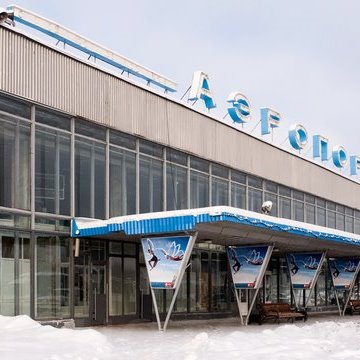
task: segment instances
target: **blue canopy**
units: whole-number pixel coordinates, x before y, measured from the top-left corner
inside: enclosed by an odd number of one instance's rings
[[[275,217],[232,207],[217,206],[204,208],[162,212],[141,214],[117,217],[106,220],[99,220],[80,218],[76,218],[72,220],[71,237],[104,237],[118,233],[122,233],[129,236],[146,236],[158,234],[164,234],[197,231],[202,224],[237,224],[245,226],[252,227],[254,231],[264,229],[272,231],[325,240],[330,240],[338,243],[360,245],[360,235],[337,230],[297,221]]]

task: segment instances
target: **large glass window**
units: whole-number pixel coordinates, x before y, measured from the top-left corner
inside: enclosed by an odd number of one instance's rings
[[[144,156],[140,156],[140,213],[163,211],[163,166],[162,161],[154,159],[150,157]]]
[[[75,146],[75,189],[76,211],[76,216],[90,217],[101,219],[105,217],[105,146],[98,143],[82,139],[77,139]]]
[[[317,225],[324,226],[326,226],[326,212],[325,208],[319,207],[316,208],[317,220]]]
[[[90,253],[90,248],[89,241],[81,239],[80,242],[80,249],[79,256],[74,258],[74,309],[75,317],[89,317],[90,289]]]
[[[286,260],[280,257],[279,262],[279,301],[282,302],[291,304],[291,293],[290,280],[289,273],[287,265]]]
[[[30,126],[18,120],[14,120],[10,117],[0,114],[0,206],[11,207],[30,210]]]
[[[192,265],[190,271],[190,308],[192,312],[204,312],[209,310],[209,269],[209,254],[206,252],[199,252],[197,253],[193,253],[191,257],[191,261]]]
[[[277,204],[278,200],[278,196],[276,194],[265,192],[264,196],[264,200],[267,201],[271,201],[272,203],[272,208],[270,214],[272,216],[278,216],[278,208]]]
[[[223,311],[227,310],[228,306],[227,268],[226,254],[222,253],[218,253],[214,252],[211,256],[211,286],[212,284],[211,293],[211,311]]]
[[[111,316],[132,315],[136,314],[137,301],[136,300],[137,279],[136,264],[136,253],[137,249],[135,244],[112,242],[110,244],[110,250],[109,267],[110,271],[109,276],[109,300],[110,306],[109,313]]]
[[[54,236],[39,236],[36,238],[35,257],[36,270],[35,277],[35,317],[39,319],[44,318],[65,318],[70,316],[70,303],[69,294],[70,278],[69,274],[70,264],[70,254],[69,239],[65,238],[61,238]]]
[[[259,212],[261,212],[262,200],[262,191],[257,189],[249,188],[248,190],[249,202],[248,206],[250,211]]]
[[[246,186],[235,183],[232,183],[231,192],[231,206],[243,209],[246,209]]]
[[[205,207],[209,206],[209,176],[205,174],[195,171],[191,170],[190,179],[190,188],[191,196],[190,194],[191,204],[191,208],[198,208]]]
[[[122,258],[118,257],[109,257],[109,267],[110,271],[109,276],[109,291],[110,301],[109,316],[116,316],[124,314],[122,310],[123,304],[123,292],[122,287],[123,289],[122,272]]]
[[[21,234],[17,236],[12,232],[1,232],[0,235],[0,315],[12,315],[25,314],[30,315],[30,239],[28,234]]]
[[[0,238],[0,248],[1,252],[0,263],[0,314],[10,316],[15,314],[15,239],[12,233],[6,234],[4,232]]]
[[[124,315],[130,315],[136,313],[136,259],[132,258],[124,257],[123,262],[124,260],[124,276],[123,280],[124,298]]]
[[[70,215],[70,136],[59,132],[40,128],[38,127],[36,131],[35,166],[35,205],[36,211],[50,213]]]
[[[167,210],[185,209],[188,207],[187,200],[188,199],[187,192],[187,169],[173,164],[168,163],[166,171],[167,175],[166,179],[167,201]]]
[[[292,202],[294,203],[293,204],[294,210],[293,208],[294,218],[295,220],[303,222],[304,220],[304,203],[296,200]]]
[[[291,219],[291,199],[290,199],[280,196],[279,199],[279,214],[281,218],[284,218]]]
[[[18,280],[17,282],[18,286],[19,300],[19,314],[25,314],[30,315],[30,283],[31,285],[30,276],[30,239],[28,235],[20,235],[18,239],[19,244],[18,265]]]
[[[336,213],[333,211],[327,210],[327,226],[331,228],[336,228]]]
[[[121,149],[111,148],[110,151],[110,217],[137,213],[136,212],[136,169],[135,154]]]
[[[222,205],[228,205],[229,201],[229,182],[228,180],[212,177],[211,187],[212,191],[212,204],[213,206]]]

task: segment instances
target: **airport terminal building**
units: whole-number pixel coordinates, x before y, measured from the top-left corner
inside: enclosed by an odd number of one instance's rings
[[[152,320],[153,312],[144,254],[140,243],[141,237],[163,234],[169,235],[197,231],[198,236],[175,305],[173,316],[190,318],[228,316],[237,312],[226,253],[227,245],[271,242],[275,246],[259,294],[259,301],[293,302],[285,256],[287,251],[326,251],[329,256],[360,256],[360,186],[358,182],[311,160],[296,155],[249,134],[194,108],[185,101],[176,100],[167,86],[148,85],[123,71],[107,68],[39,40],[16,27],[1,24],[0,32],[0,315],[27,314],[37,320],[74,319],[78,326]],[[71,233],[71,220],[79,218],[106,220],[116,218],[140,223],[147,218],[149,227],[144,226],[130,233],[120,230]],[[337,309],[327,265],[324,264],[308,305],[312,310]],[[214,216],[238,211],[252,221],[237,223],[230,219],[202,220],[191,226],[184,221],[195,214]],[[261,206],[265,200],[274,203],[269,218],[279,226],[263,228]],[[166,313],[172,296],[168,290],[159,290],[156,294],[160,313]],[[166,219],[177,217],[174,223],[168,222],[161,228],[161,212]],[[296,226],[303,231],[289,231]],[[356,285],[355,297],[360,296]]]

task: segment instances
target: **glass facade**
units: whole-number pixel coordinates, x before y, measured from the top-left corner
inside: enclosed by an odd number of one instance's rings
[[[75,216],[101,219],[130,214],[223,205],[227,205],[259,212],[264,201],[273,201],[272,215],[360,234],[360,211],[305,193],[158,144],[76,118],[0,95],[0,315],[28,314],[37,319],[66,318],[72,317],[86,324],[101,324],[124,318],[146,318],[146,304],[150,297],[142,251],[138,243],[133,243],[82,239],[79,244],[68,238],[70,219]],[[174,310],[178,313],[230,312],[234,303],[224,247],[204,243],[198,245],[191,255],[191,266],[187,269]],[[262,297],[268,301],[293,302],[288,273],[283,256],[274,256],[264,279]],[[334,295],[331,290],[329,276],[325,266],[311,300],[312,307],[334,305]],[[156,295],[162,313],[168,308],[170,301],[169,292],[159,291]]]

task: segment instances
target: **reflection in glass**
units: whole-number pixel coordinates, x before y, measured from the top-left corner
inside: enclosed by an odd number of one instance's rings
[[[105,217],[105,146],[95,142],[77,139],[75,145],[75,196],[76,216],[80,216],[101,219]]]
[[[293,203],[294,211],[294,219],[297,221],[299,221],[303,222],[304,220],[304,203],[298,201],[294,201]]]
[[[290,282],[289,273],[286,260],[282,258],[278,260],[280,261],[279,268],[279,302],[289,303],[290,305],[291,301],[291,286]]]
[[[279,214],[281,218],[284,218],[291,219],[291,200],[287,198],[281,197],[279,197],[279,208],[280,212]]]
[[[167,210],[171,210],[186,209],[187,207],[187,169],[173,164],[167,164],[166,174],[167,173],[166,179],[167,199]]]
[[[211,256],[211,286],[212,284],[211,293],[211,311],[223,311],[227,310],[228,306],[227,300],[228,296],[227,289],[228,291],[227,282],[227,268],[226,255],[223,253],[217,253],[213,252]]]
[[[233,183],[231,189],[231,206],[243,209],[246,209],[246,187],[243,185],[241,185]]]
[[[249,203],[249,210],[252,211],[257,212],[261,212],[262,200],[262,191],[251,188],[248,189]]]
[[[270,214],[272,216],[278,216],[278,208],[277,204],[278,200],[278,196],[272,193],[265,192],[264,197],[264,201],[271,201],[272,203],[272,208]]]
[[[211,187],[212,191],[212,204],[213,206],[222,205],[228,205],[229,201],[229,191],[228,193],[229,186],[229,182],[226,180],[221,179],[212,177]]]
[[[47,318],[52,317],[61,318],[70,316],[69,295],[69,269],[70,265],[69,260],[69,239],[52,236],[48,237],[43,237],[39,236],[36,240],[35,257],[36,270],[35,279],[35,314],[36,318]]]
[[[23,314],[30,315],[30,239],[26,237],[19,237],[19,278],[18,282],[19,286],[19,314]]]
[[[136,314],[136,258],[124,258],[124,277],[123,281],[124,295],[124,315]]]
[[[110,194],[110,217],[137,213],[136,212],[136,183],[135,154],[127,151],[114,148],[110,148],[110,182],[109,186]]]
[[[162,162],[145,156],[140,156],[140,212],[143,213],[150,212],[154,212],[163,210],[163,171]]]
[[[122,299],[123,292],[122,291],[122,259],[115,257],[109,257],[109,267],[110,271],[109,276],[109,285],[110,307],[109,312],[110,316],[123,315],[122,306],[123,306]]]
[[[36,211],[50,213],[70,215],[70,136],[61,134],[60,132],[41,129],[37,127],[36,134],[35,161],[35,203]]]
[[[30,210],[30,126],[22,123],[18,120],[13,120],[3,115],[0,115],[0,202],[0,206],[12,207],[16,208]]]
[[[15,238],[12,236],[2,236],[0,239],[1,250],[0,265],[0,314],[10,316],[15,315],[15,259],[14,252]]]
[[[190,176],[190,192],[191,208],[198,208],[205,207],[209,206],[209,176],[192,170]]]

